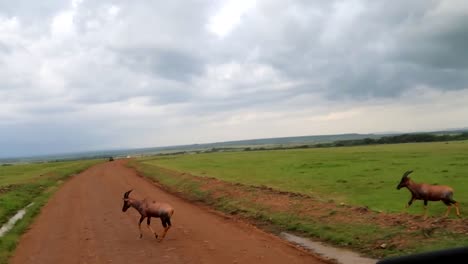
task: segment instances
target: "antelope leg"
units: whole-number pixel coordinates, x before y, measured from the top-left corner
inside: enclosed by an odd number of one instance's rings
[[[455,203],[456,213],[458,217],[461,217],[459,209],[459,203],[457,202]]]
[[[414,197],[411,197],[411,198],[406,205],[404,211],[406,214],[408,207],[410,207],[411,206],[414,200]]]
[[[156,232],[152,229],[150,225],[151,221],[151,217],[148,217],[147,220],[147,226],[150,231],[154,234],[157,239],[158,237],[158,236]]]
[[[449,214],[451,210],[451,205],[448,205],[447,208],[446,212],[444,216],[447,217]]]
[[[145,217],[143,216],[142,215],[139,221],[139,224],[140,238],[142,238],[142,235],[141,224]]]
[[[424,217],[423,218],[424,220],[427,219],[427,205],[428,201],[426,200],[424,200]]]
[[[167,232],[170,228],[172,226],[166,226],[168,227],[164,228],[164,234],[163,232],[162,238],[164,238]]]

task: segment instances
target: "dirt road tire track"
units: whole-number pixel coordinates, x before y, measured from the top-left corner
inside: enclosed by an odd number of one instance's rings
[[[97,165],[74,177],[65,183],[53,196],[27,232],[23,235],[10,263],[17,263],[230,263],[326,263],[321,259],[301,250],[282,240],[244,223],[227,219],[165,192],[147,180],[140,177],[131,169],[125,167],[123,159]],[[172,220],[173,226],[163,242],[158,243],[146,227],[145,221],[142,225],[143,239],[138,239],[139,234],[137,224],[140,215],[132,209],[122,214],[122,193],[132,188],[133,197],[138,198],[149,197],[153,199],[170,203],[176,209]],[[163,229],[159,219],[152,219],[152,227],[159,235]]]

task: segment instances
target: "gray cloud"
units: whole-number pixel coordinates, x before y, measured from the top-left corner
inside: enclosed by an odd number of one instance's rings
[[[399,60],[411,62],[429,67],[441,69],[449,69],[466,70],[468,67],[467,56],[465,51],[468,40],[468,32],[465,27],[468,23],[468,18],[465,13],[464,16],[454,17],[438,17],[433,20],[423,21],[424,25],[412,31],[403,33],[401,44],[401,50],[395,55]],[[446,23],[443,28],[436,27],[437,23]]]
[[[165,50],[149,48],[137,48],[130,50],[118,50],[116,51],[120,56],[121,63],[127,66],[130,71],[142,72],[158,77],[171,80],[188,82],[193,76],[200,75],[203,71],[204,61],[191,54],[176,50]]]
[[[34,20],[41,20],[54,14],[58,10],[67,6],[69,4],[65,1],[58,0],[38,1],[18,0],[13,2],[6,0],[0,0],[0,14],[11,17],[15,16],[21,18],[22,20],[30,22]]]
[[[234,51],[240,51],[245,55],[250,47],[257,47],[257,59],[265,64],[272,65],[292,79],[308,80],[316,85],[318,80],[323,84],[310,86],[309,91],[326,90],[330,98],[374,96],[383,97],[394,97],[420,84],[443,90],[466,89],[466,59],[464,50],[467,42],[466,30],[468,10],[456,8],[459,3],[453,2],[452,9],[450,3],[441,1],[384,2],[366,1],[335,1],[327,5],[314,6],[314,3],[300,2],[295,5],[283,4],[272,5],[271,2],[263,6],[238,29],[226,42],[233,42],[237,38],[245,40],[245,49],[240,49],[236,44]],[[343,11],[344,8],[350,8],[349,12]],[[242,56],[237,53],[232,57]]]
[[[18,153],[27,149],[21,138],[31,137],[31,150],[37,148],[35,133],[24,132],[36,126],[51,139],[57,139],[54,151],[60,151],[59,142],[65,142],[63,149],[80,149],[78,145],[70,143],[68,135],[76,136],[84,146],[128,146],[169,145],[162,138],[175,144],[210,136],[223,140],[222,134],[208,132],[213,122],[239,125],[239,130],[254,120],[259,123],[268,121],[278,123],[294,120],[306,127],[307,122],[299,119],[315,112],[325,116],[316,119],[324,120],[335,111],[351,119],[359,106],[375,101],[387,104],[399,102],[406,96],[422,89],[428,94],[451,93],[465,95],[468,81],[468,59],[465,51],[468,40],[468,7],[463,1],[424,0],[383,2],[366,0],[338,1],[259,1],[244,10],[236,5],[247,4],[242,1],[231,1],[229,12],[213,20],[228,1],[78,1],[49,1],[0,1],[0,137],[8,137],[8,149],[14,149],[17,141]],[[181,124],[190,124],[201,134],[195,138],[180,133],[177,139],[173,130],[184,130]],[[68,120],[75,120],[79,126],[90,131],[77,135]],[[353,130],[351,121],[345,132]],[[300,130],[300,125],[286,123]],[[213,25],[223,33],[213,31]],[[57,131],[48,133],[47,128]]]

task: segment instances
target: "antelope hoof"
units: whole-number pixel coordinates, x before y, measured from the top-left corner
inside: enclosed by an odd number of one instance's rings
[[[154,234],[156,239],[158,238],[158,234],[154,233],[156,234]]]
[[[140,234],[139,238],[141,239],[142,238],[142,234]]]

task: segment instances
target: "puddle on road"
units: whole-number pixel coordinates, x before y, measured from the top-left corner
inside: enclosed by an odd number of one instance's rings
[[[323,243],[312,241],[308,239],[297,236],[285,232],[281,232],[280,236],[288,241],[301,246],[313,252],[329,259],[333,259],[342,264],[374,264],[379,260],[362,257],[358,254],[354,252],[347,250],[324,245]]]
[[[10,230],[11,230],[17,221],[23,218],[26,212],[26,208],[27,208],[33,205],[35,203],[31,203],[24,208],[18,211],[14,216],[9,219],[9,221],[0,228],[0,237],[2,237]]]

